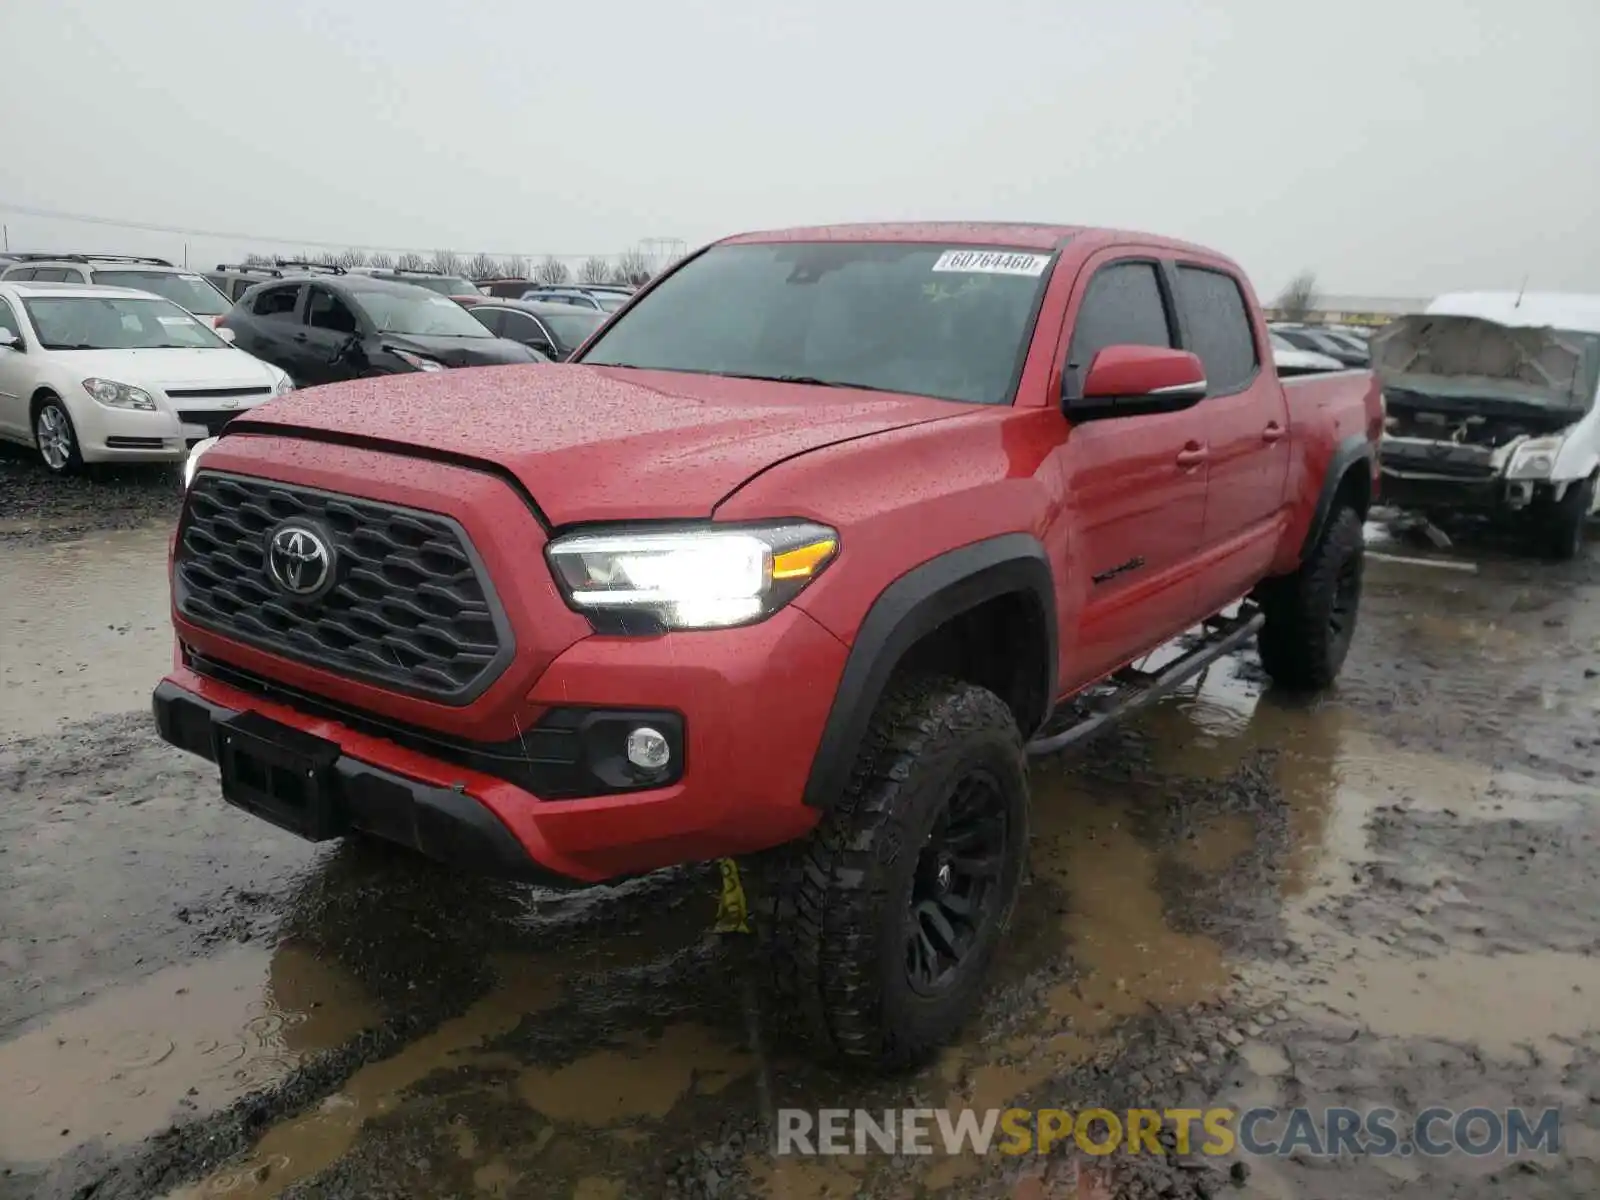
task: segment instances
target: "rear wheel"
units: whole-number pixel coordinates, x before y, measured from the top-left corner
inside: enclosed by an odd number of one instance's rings
[[[809,838],[753,864],[754,913],[763,937],[775,1008],[821,1056],[895,1068],[923,1061],[947,1041],[976,1009],[992,958],[1016,900],[1027,850],[1028,790],[1021,736],[1008,706],[988,690],[947,678],[919,678],[894,683],[875,713],[845,792]]]
[[[1257,642],[1263,667],[1278,684],[1298,690],[1317,690],[1330,686],[1342,667],[1356,628],[1364,569],[1364,537],[1362,517],[1354,508],[1344,507],[1332,514],[1323,535],[1300,569],[1292,575],[1270,581],[1259,593],[1266,620]]]
[[[35,442],[41,458],[48,470],[60,476],[82,471],[83,463],[73,422],[62,401],[52,394],[46,394],[35,406],[33,423]]]

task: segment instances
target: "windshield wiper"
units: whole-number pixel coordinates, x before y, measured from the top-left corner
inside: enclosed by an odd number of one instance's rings
[[[851,388],[858,388],[866,386],[845,381],[828,380],[812,376],[788,374],[778,375],[769,375],[749,373],[719,373],[729,378],[789,383],[809,386]]]
[[[42,348],[49,350],[94,350],[103,348],[92,344],[81,343],[71,344],[42,343]]]

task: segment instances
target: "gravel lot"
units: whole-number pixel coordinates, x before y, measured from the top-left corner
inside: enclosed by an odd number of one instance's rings
[[[984,1014],[938,1063],[908,1078],[872,1079],[814,1068],[765,1035],[742,940],[709,933],[716,888],[708,870],[668,872],[621,887],[562,895],[459,877],[371,844],[304,845],[222,805],[210,767],[162,746],[150,727],[146,697],[169,658],[163,555],[178,496],[175,471],[148,471],[64,483],[0,452],[0,617],[11,628],[0,676],[0,1197],[618,1197],[1071,1196],[1074,1171],[1100,1170],[1103,1197],[1591,1197],[1600,1193],[1600,785],[1600,560],[1554,567],[1474,544],[1453,550],[1475,573],[1374,562],[1354,653],[1337,693],[1309,707],[1265,690],[1248,653],[1083,752],[1034,771],[1037,837],[1030,878]],[[1172,1152],[1139,1158],[774,1158],[768,1150],[777,1107],[1104,1107],[1560,1105],[1561,1151],[1525,1158],[1204,1159]]]

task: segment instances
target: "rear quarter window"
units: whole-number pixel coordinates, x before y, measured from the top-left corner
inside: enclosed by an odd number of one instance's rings
[[[1200,357],[1205,368],[1209,394],[1216,395],[1237,391],[1249,384],[1259,370],[1259,360],[1249,310],[1237,280],[1227,273],[1207,268],[1180,265],[1177,270],[1179,304],[1183,312],[1190,348]]]

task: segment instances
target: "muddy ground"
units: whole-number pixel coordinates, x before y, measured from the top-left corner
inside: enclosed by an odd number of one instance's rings
[[[210,768],[157,742],[146,696],[168,660],[163,552],[177,491],[167,471],[59,486],[13,457],[0,460],[0,952],[0,1197],[721,1197],[1076,1196],[1067,1157],[773,1158],[771,1119],[776,1108],[1312,1106],[1560,1106],[1561,1151],[1522,1158],[1204,1159],[1194,1154],[1096,1160],[1112,1197],[1586,1197],[1600,1194],[1600,791],[1600,559],[1557,568],[1481,544],[1445,552],[1476,572],[1374,561],[1357,644],[1336,693],[1310,706],[1267,691],[1245,653],[1086,751],[1036,768],[1033,869],[983,1014],[936,1065],[905,1079],[877,1080],[812,1068],[767,1034],[743,940],[711,934],[715,878],[695,869],[572,895],[462,878],[366,844],[305,845],[221,804]],[[1019,1192],[1019,1176],[1049,1169],[1045,1188]]]

